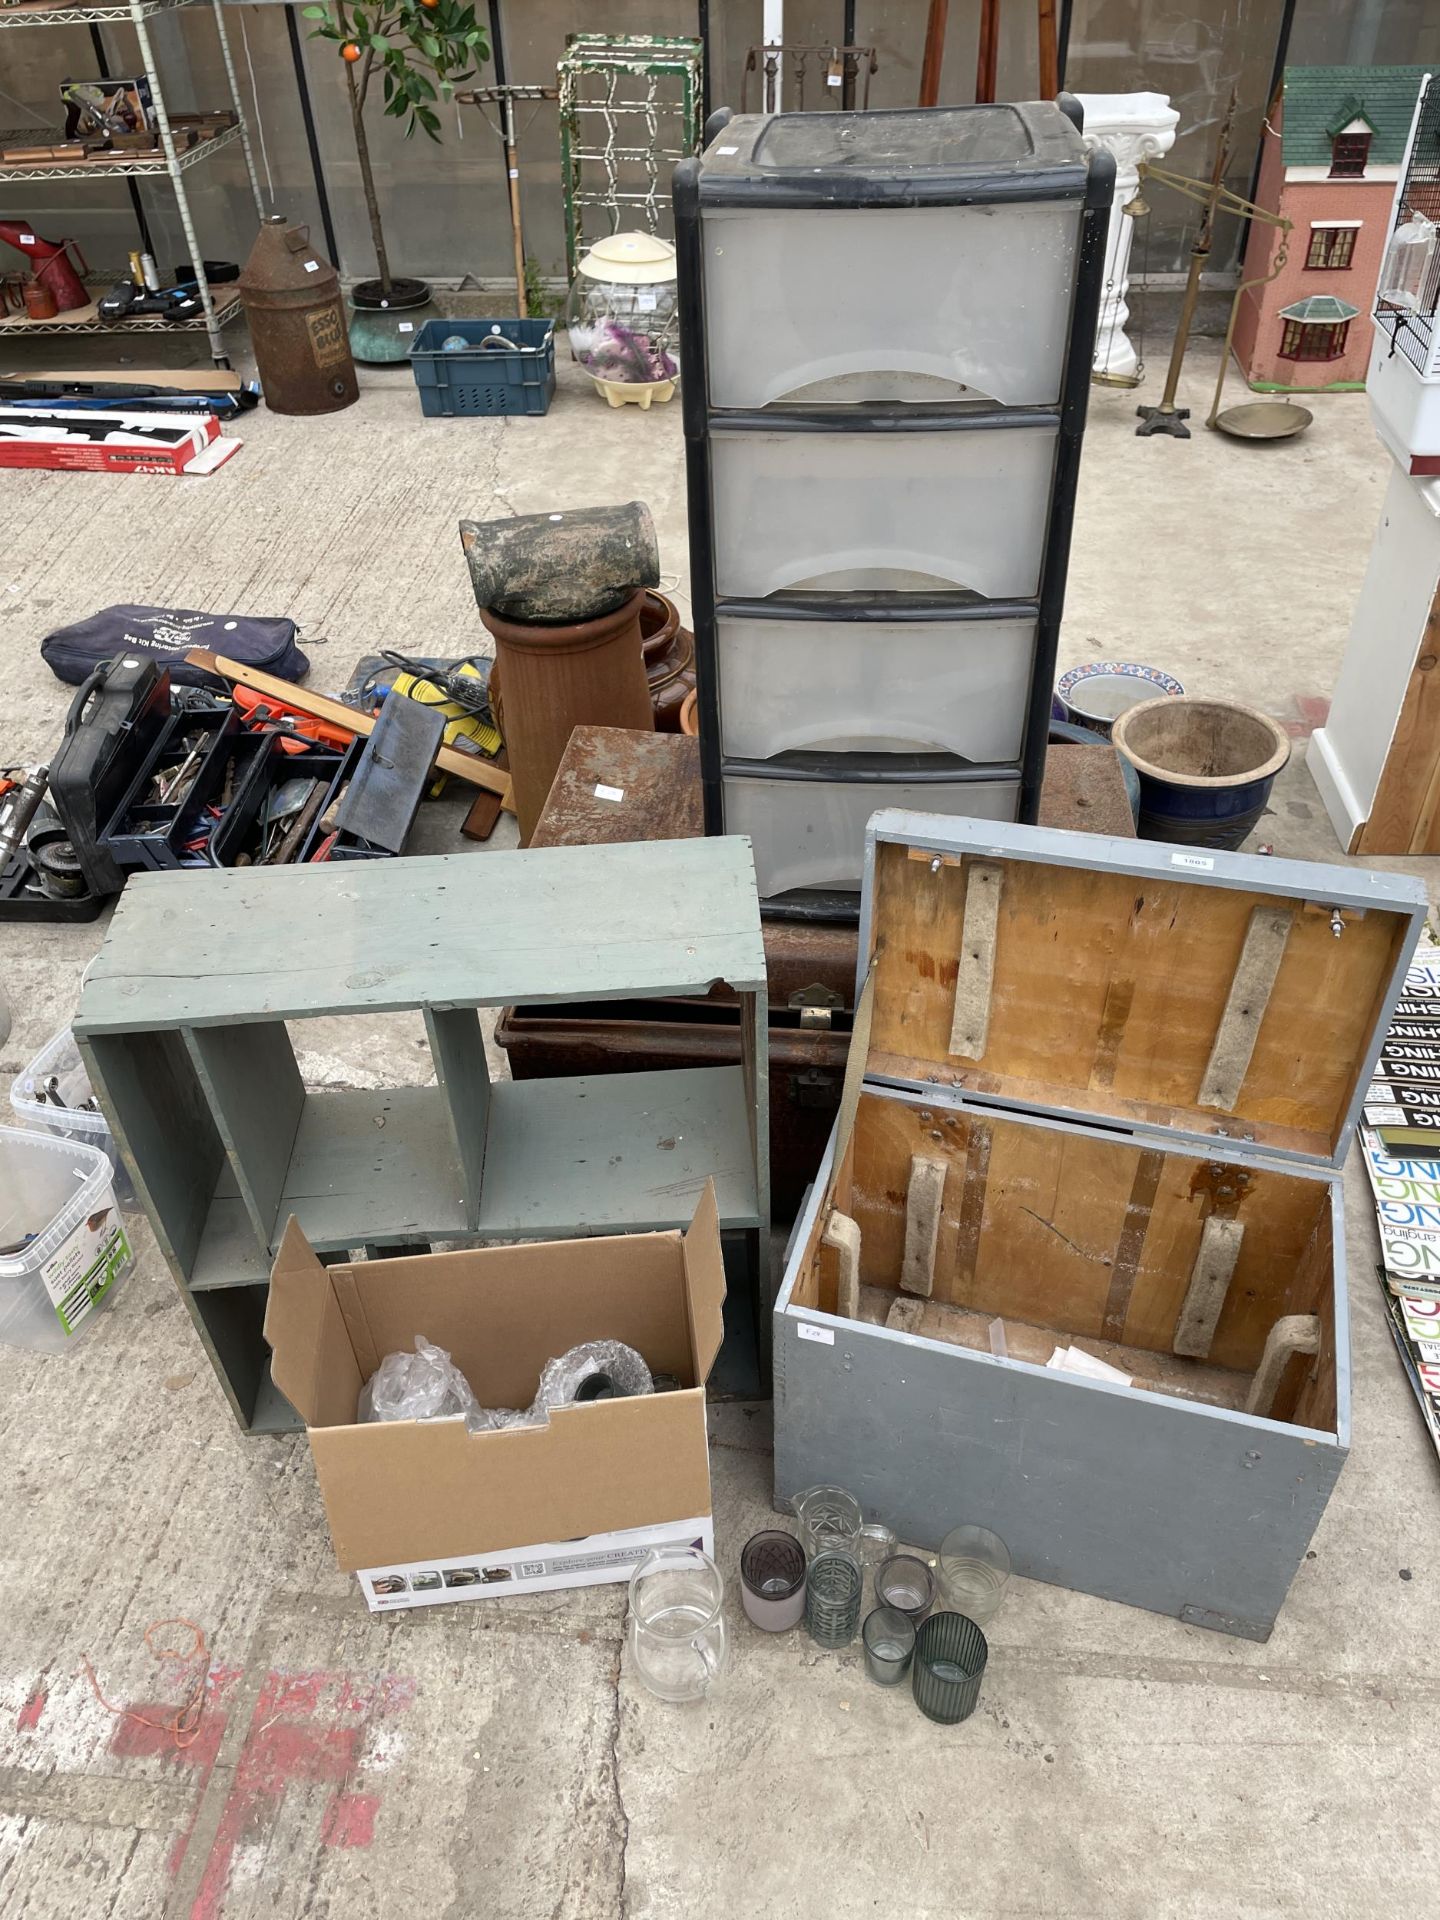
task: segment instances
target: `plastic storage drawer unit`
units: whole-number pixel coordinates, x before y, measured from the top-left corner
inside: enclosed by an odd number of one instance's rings
[[[755,408],[778,402],[845,404],[896,401],[982,401],[1017,406],[1054,405],[1059,399],[1079,237],[1078,202],[1023,205],[1000,212],[994,207],[785,211],[717,209],[702,214],[706,313],[710,330],[709,401],[715,408]]]
[[[809,889],[858,894],[862,883],[866,827],[875,811],[895,807],[1009,822],[1016,818],[1020,794],[1019,769],[945,764],[941,756],[911,756],[912,775],[908,778],[868,759],[836,755],[827,768],[825,755],[795,755],[778,762],[727,767],[722,777],[727,830],[752,838],[761,901]]]
[[[915,111],[732,117],[703,154],[698,201],[709,406],[717,409],[759,407],[783,400],[807,404],[986,399],[1005,405],[1055,405],[1063,390],[1086,207],[1094,205],[1092,166],[1063,107],[1035,102]]]
[[[903,419],[784,415],[784,431],[733,431],[717,424],[711,442],[716,590],[721,597],[762,597],[787,589],[917,591],[963,588],[991,598],[1027,598],[1038,591],[1058,433],[1053,419],[1016,414],[977,416],[924,417],[912,412]]]
[[[973,761],[1020,760],[1038,623],[1033,610],[1009,617],[972,619],[826,618],[789,619],[747,616],[722,607],[716,621],[722,751],[730,759],[765,759],[790,750],[890,753],[950,753]]]

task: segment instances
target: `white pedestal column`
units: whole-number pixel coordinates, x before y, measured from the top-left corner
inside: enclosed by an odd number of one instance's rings
[[[1165,154],[1174,143],[1179,116],[1164,95],[1151,92],[1130,93],[1077,95],[1084,112],[1084,140],[1087,148],[1098,147],[1110,152],[1116,159],[1116,185],[1108,237],[1103,290],[1097,333],[1093,372],[1124,377],[1137,373],[1137,355],[1124,330],[1130,314],[1126,299],[1134,222],[1120,211],[1134,196],[1139,183],[1139,163]]]

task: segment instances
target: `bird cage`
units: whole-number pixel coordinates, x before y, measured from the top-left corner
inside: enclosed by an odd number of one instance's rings
[[[1422,87],[1406,152],[1373,309],[1374,335],[1367,385],[1374,424],[1391,451],[1410,474],[1440,474],[1440,80],[1431,75]]]

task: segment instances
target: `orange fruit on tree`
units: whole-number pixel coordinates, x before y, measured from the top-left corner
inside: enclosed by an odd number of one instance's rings
[[[354,41],[344,43],[340,50],[342,58],[348,62],[353,63],[361,58],[361,48]]]

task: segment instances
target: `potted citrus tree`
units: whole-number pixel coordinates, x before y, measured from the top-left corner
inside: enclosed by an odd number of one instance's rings
[[[402,360],[421,321],[434,313],[430,287],[422,280],[391,273],[366,131],[365,110],[377,90],[386,115],[404,121],[407,139],[419,132],[438,143],[440,135],[439,109],[489,56],[488,39],[469,0],[378,0],[371,6],[353,0],[304,6],[302,15],[315,23],[310,36],[333,43],[343,63],[354,138],[378,273],[352,289],[351,347],[356,359],[374,364]]]

